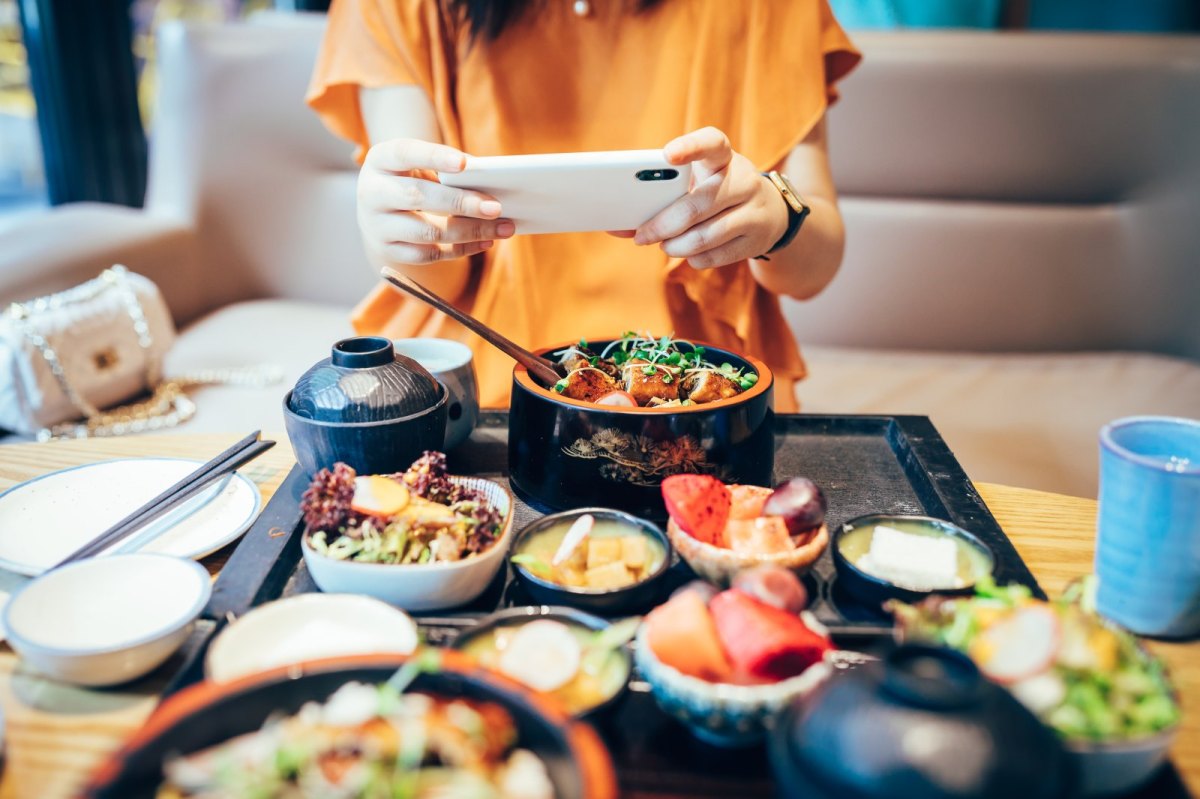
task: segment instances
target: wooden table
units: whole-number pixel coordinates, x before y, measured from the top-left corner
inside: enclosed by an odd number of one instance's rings
[[[6,766],[0,786],[0,799],[68,797],[97,763],[121,744],[153,709],[162,682],[151,677],[121,690],[99,691],[69,688],[45,680],[21,666],[10,648],[0,645],[0,700],[6,720]],[[997,485],[978,484],[978,490],[1045,590],[1056,595],[1068,581],[1091,571],[1096,507],[1095,501]],[[0,446],[0,490],[51,470],[119,457],[142,456],[211,457],[241,436],[232,435],[179,435]],[[1173,644],[1155,642],[1151,647],[1167,659],[1183,697],[1184,723],[1172,756],[1191,793],[1200,795],[1200,642]],[[259,485],[266,501],[284,478],[293,461],[284,436],[272,436],[282,443],[243,471]],[[215,574],[228,555],[229,548],[204,561]]]

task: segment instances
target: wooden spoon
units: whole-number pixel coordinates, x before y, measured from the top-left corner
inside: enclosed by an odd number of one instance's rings
[[[381,271],[383,278],[393,285],[448,315],[527,368],[532,377],[545,387],[552,388],[565,373],[562,367],[527,350],[468,314],[463,312],[411,278],[389,267],[384,267]]]

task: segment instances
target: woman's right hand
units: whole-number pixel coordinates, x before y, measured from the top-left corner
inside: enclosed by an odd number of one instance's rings
[[[372,146],[366,156],[357,184],[357,205],[358,221],[368,250],[387,264],[427,264],[471,255],[489,249],[497,238],[509,238],[515,231],[512,221],[500,218],[501,204],[489,195],[444,185],[436,181],[414,176],[416,171],[459,172],[465,167],[466,155],[452,147],[416,139],[392,139]]]

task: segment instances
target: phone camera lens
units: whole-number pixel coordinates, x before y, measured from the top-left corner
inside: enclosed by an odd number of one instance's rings
[[[658,169],[654,170],[642,170],[636,173],[635,177],[640,181],[657,181],[672,180],[678,177],[678,171],[673,169]]]

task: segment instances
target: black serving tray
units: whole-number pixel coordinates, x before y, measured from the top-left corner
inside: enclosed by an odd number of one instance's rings
[[[998,583],[1020,582],[1045,596],[930,420],[917,416],[830,416],[801,414],[776,416],[775,479],[806,475],[822,486],[829,503],[827,522],[831,531],[845,520],[868,513],[922,514],[946,519],[974,533],[993,549]],[[636,674],[626,699],[597,725],[610,746],[624,790],[695,796],[770,796],[773,790],[763,748],[723,750],[699,742],[659,709]],[[220,573],[199,634],[190,641],[181,665],[166,693],[170,694],[203,677],[203,658],[209,641],[227,621],[273,599],[316,590],[301,558],[299,501],[308,482],[297,467],[289,474]],[[856,604],[839,592],[832,558],[825,552],[807,578],[814,613],[829,627],[840,647],[877,652],[891,645],[891,626],[882,612]],[[451,473],[483,476],[507,484],[507,413],[485,412],[470,440],[450,455]],[[480,617],[501,607],[527,603],[518,584],[510,584],[511,568],[506,568],[479,600],[454,612],[415,616],[431,644],[445,644]],[[515,523],[518,529],[547,511],[518,498]],[[671,580],[680,585],[694,576],[680,561],[671,567]]]

